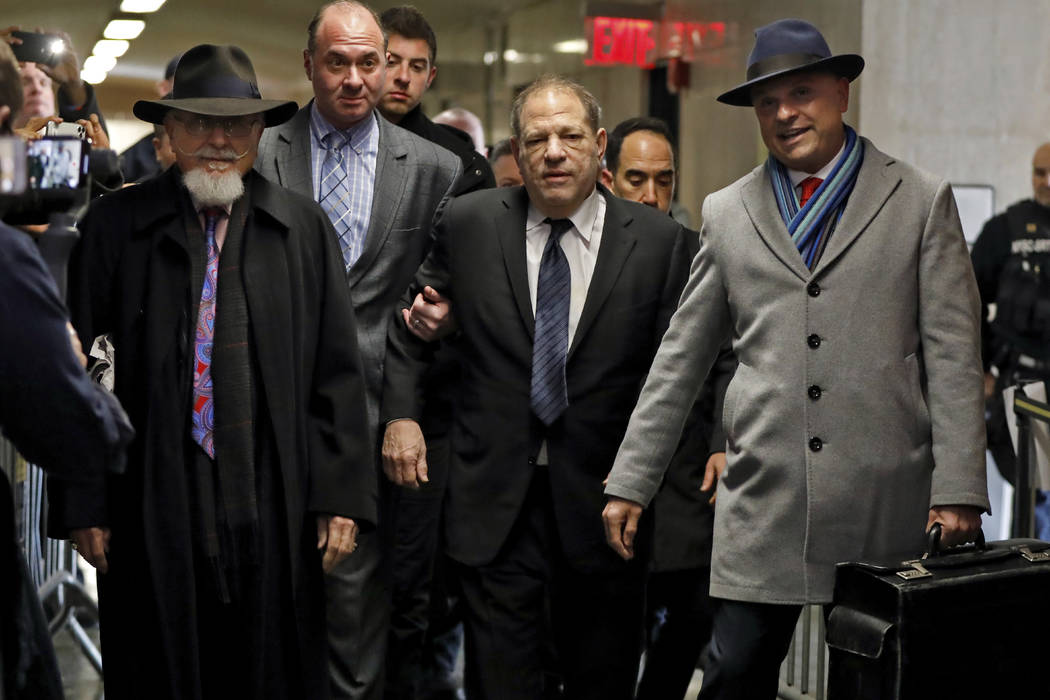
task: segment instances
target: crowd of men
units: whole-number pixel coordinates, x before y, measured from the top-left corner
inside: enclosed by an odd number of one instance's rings
[[[923,548],[926,528],[940,522],[946,545],[974,536],[986,511],[980,297],[950,190],[945,181],[886,155],[842,121],[862,57],[831,52],[816,26],[786,19],[757,29],[745,81],[718,100],[754,110],[769,160],[705,201],[699,234],[672,217],[679,154],[664,122],[632,118],[606,132],[595,96],[569,78],[544,75],[514,97],[510,138],[483,157],[467,133],[429,120],[420,105],[437,72],[437,37],[419,11],[406,5],[378,14],[362,2],[342,0],[321,6],[309,22],[302,63],[315,97],[306,105],[261,97],[251,59],[237,46],[196,45],[179,56],[157,98],[137,101],[134,114],[157,128],[149,144],[168,155],[156,174],[94,201],[79,224],[81,239],[70,266],[69,310],[81,346],[105,336],[115,350],[115,393],[135,429],[124,473],[56,467],[49,487],[51,536],[68,538],[98,571],[106,694],[113,698],[172,697],[426,698],[456,691],[435,681],[436,657],[456,653],[462,623],[467,698],[683,698],[698,661],[705,670],[700,698],[770,698],[802,604],[831,602],[834,563]]]

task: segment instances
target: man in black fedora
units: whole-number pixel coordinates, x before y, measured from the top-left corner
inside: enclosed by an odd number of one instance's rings
[[[326,214],[316,203],[270,183],[252,170],[263,127],[282,123],[296,113],[294,102],[261,99],[250,59],[238,47],[203,45],[188,50],[179,62],[170,99],[137,101],[133,111],[142,120],[166,126],[177,164],[159,177],[96,201],[80,225],[82,238],[71,269],[72,313],[86,348],[97,335],[111,334],[115,351],[115,389],[137,429],[126,475],[87,482],[58,482],[53,489],[55,525],[99,571],[101,621],[107,698],[327,697],[323,572],[353,552],[358,529],[375,520],[376,489],[354,317],[337,240]]]
[[[943,180],[885,155],[843,122],[851,81],[861,73],[864,59],[854,54],[833,55],[816,27],[801,20],[782,20],[758,29],[745,83],[719,97],[726,105],[753,106],[769,156],[765,164],[703,202],[702,246],[678,310],[664,336],[609,478],[605,516],[609,543],[624,556],[631,554],[634,525],[659,485],[693,401],[723,342],[729,340],[739,363],[725,395],[723,415],[727,460],[717,488],[710,594],[723,600],[716,615],[700,698],[774,698],[779,669],[803,603],[830,603],[836,562],[922,552],[928,525],[941,522],[945,545],[964,541],[976,532],[988,503],[985,486],[982,378],[977,291],[950,186]]]

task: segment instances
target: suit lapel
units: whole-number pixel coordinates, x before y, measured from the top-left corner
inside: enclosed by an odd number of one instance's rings
[[[311,151],[309,117],[311,108],[309,104],[297,113],[295,117],[286,124],[278,127],[278,141],[279,147],[275,155],[275,165],[280,183],[285,187],[310,198],[314,198],[311,170]]]
[[[876,149],[866,138],[863,143],[865,148],[864,159],[854,187],[841,218],[828,242],[826,250],[814,271],[815,276],[832,264],[847,250],[850,245],[867,227],[900,182],[900,177],[887,167],[894,161]]]
[[[742,203],[756,230],[767,246],[776,257],[803,281],[808,281],[811,276],[782,219],[764,164],[752,171],[750,180],[742,186],[741,193]]]
[[[534,336],[535,319],[529,290],[526,257],[525,230],[528,207],[528,199],[523,186],[512,190],[508,190],[502,201],[504,209],[496,214],[495,229],[497,231],[510,286],[523,322],[530,338]]]
[[[633,218],[617,198],[604,188],[600,188],[606,203],[606,210],[599,251],[581,315],[567,356],[569,360],[592,325],[615,283],[628,257],[636,242],[634,235],[627,230]]]
[[[372,207],[362,253],[349,272],[350,287],[354,286],[375,260],[391,230],[399,205],[405,193],[406,179],[404,172],[409,150],[397,133],[397,129],[377,113],[379,137]]]

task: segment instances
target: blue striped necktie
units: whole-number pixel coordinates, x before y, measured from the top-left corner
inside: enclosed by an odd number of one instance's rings
[[[551,425],[568,407],[566,378],[565,374],[568,345],[568,328],[571,280],[569,264],[560,244],[561,237],[574,225],[567,219],[547,219],[551,230],[542,255],[538,276],[531,384],[531,408],[545,425]]]
[[[337,234],[344,261],[347,269],[355,262],[353,234],[351,230],[350,193],[347,168],[343,158],[343,148],[348,140],[339,132],[330,132],[321,137],[327,151],[322,166],[320,190],[320,204],[329,217]]]

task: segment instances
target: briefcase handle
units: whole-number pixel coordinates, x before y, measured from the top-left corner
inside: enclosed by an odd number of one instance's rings
[[[923,555],[923,559],[934,558],[946,553],[950,550],[954,551],[961,550],[964,546],[969,552],[969,545],[961,545],[958,547],[952,547],[947,550],[941,548],[940,543],[942,531],[942,524],[936,521],[930,528],[927,533],[928,544],[926,553]],[[973,549],[977,551],[983,551],[987,549],[984,534],[982,530],[978,529],[973,541],[974,546]]]

